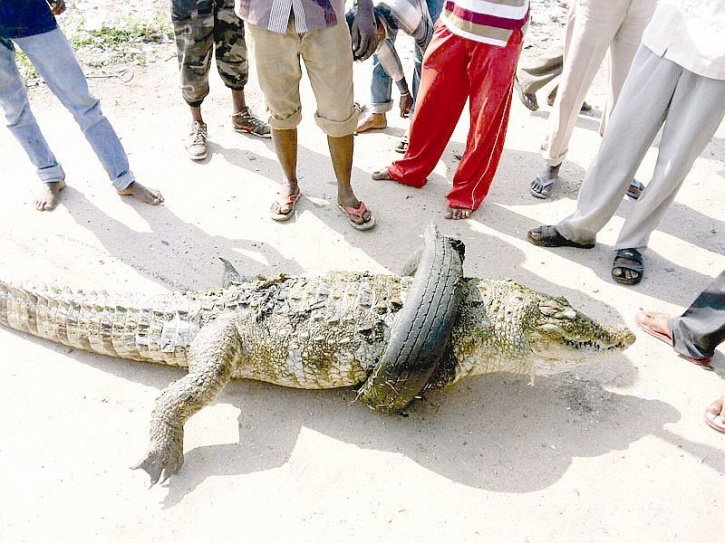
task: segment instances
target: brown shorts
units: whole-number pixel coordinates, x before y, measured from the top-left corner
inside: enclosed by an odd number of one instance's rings
[[[346,22],[331,27],[299,34],[295,30],[292,18],[285,34],[270,31],[255,25],[247,24],[247,36],[253,49],[258,80],[271,116],[269,122],[273,129],[288,130],[296,128],[300,123],[302,116],[299,86],[302,76],[300,57],[303,61],[317,102],[316,123],[330,137],[342,137],[352,134],[356,128],[359,112],[354,103],[353,92],[353,61],[350,35]]]

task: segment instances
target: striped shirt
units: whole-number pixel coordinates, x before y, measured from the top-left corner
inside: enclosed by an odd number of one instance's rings
[[[453,34],[476,41],[502,47],[506,46],[513,31],[519,29],[523,31],[528,22],[529,14],[529,0],[446,0],[442,13],[440,18]]]
[[[296,33],[303,33],[328,27],[345,22],[345,0],[235,0],[235,12],[242,19],[251,24],[265,28],[270,31],[282,33],[286,33],[291,14],[294,18]]]

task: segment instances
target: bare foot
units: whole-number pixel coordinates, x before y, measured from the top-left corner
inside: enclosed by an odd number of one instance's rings
[[[57,206],[60,199],[60,193],[66,186],[65,180],[55,182],[45,183],[45,187],[39,192],[34,201],[37,210],[42,211],[53,211]]]
[[[356,129],[356,133],[361,133],[366,132],[370,130],[378,130],[385,129],[387,125],[386,113],[371,113],[370,115],[361,120]]]
[[[447,219],[458,220],[467,219],[472,214],[473,210],[461,208],[454,208],[448,207],[444,217]]]
[[[373,180],[395,180],[389,171],[388,166],[377,171],[373,172],[372,177]]]
[[[164,198],[158,190],[146,188],[146,187],[135,181],[129,185],[126,189],[118,190],[117,193],[122,196],[132,196],[145,203],[152,205],[158,205],[164,201]]]
[[[671,334],[669,326],[669,320],[673,317],[670,315],[658,312],[640,311],[636,316],[636,321],[641,325],[651,330],[671,338]]]

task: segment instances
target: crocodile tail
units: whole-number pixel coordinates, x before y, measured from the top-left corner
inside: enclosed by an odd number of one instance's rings
[[[168,338],[164,344],[164,336],[174,322],[173,317],[162,311],[147,309],[137,309],[115,304],[104,294],[76,292],[54,288],[17,286],[0,280],[0,322],[3,326],[72,347],[96,353],[134,360],[186,366],[186,348],[192,337],[187,322],[186,337],[180,338],[176,333],[176,341],[171,342],[171,349],[163,347],[170,344]],[[175,331],[184,330],[183,326],[172,327]]]

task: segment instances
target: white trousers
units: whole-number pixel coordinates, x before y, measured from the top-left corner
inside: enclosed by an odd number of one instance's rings
[[[629,185],[658,132],[662,128],[661,142],[652,177],[640,198],[633,204],[615,245],[615,249],[630,248],[645,249],[651,233],[655,229],[673,200],[696,159],[710,141],[725,116],[725,81],[699,76],[670,61],[656,55],[643,45],[638,52],[596,156],[586,174],[580,190],[575,212],[555,226],[565,238],[582,243],[594,242],[597,233],[614,215]]]
[[[650,20],[657,0],[575,0],[571,4],[566,32],[563,69],[555,102],[550,115],[548,132],[541,147],[542,155],[550,166],[556,166],[564,162],[572,134],[583,102],[608,50],[609,54],[609,85],[607,102],[600,127],[601,135],[616,103],[636,52],[640,44],[643,32]]]

